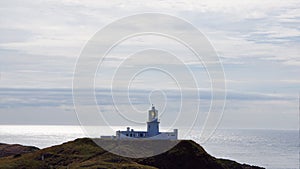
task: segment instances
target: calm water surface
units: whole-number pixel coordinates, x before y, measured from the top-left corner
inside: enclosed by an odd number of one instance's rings
[[[246,163],[261,166],[272,169],[299,169],[299,132],[295,130],[244,130],[228,129],[224,130],[218,129],[207,143],[202,144],[206,151],[215,157],[232,159],[241,163]],[[58,144],[78,138],[86,136],[79,126],[16,126],[0,125],[0,143],[16,143],[26,145],[31,145],[43,148]],[[192,131],[190,136],[185,139],[192,139],[197,142],[199,137],[199,131]],[[113,133],[103,133],[103,135],[110,135]]]

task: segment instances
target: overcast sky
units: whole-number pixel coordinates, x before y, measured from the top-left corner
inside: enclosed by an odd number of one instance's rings
[[[256,0],[247,1],[231,0],[225,2],[221,0],[177,2],[173,1],[117,1],[113,2],[83,1],[25,1],[11,0],[0,2],[0,116],[0,124],[78,124],[72,101],[72,82],[75,65],[82,49],[89,39],[100,29],[114,21],[123,17],[146,12],[164,13],[181,18],[189,22],[199,29],[211,42],[219,56],[226,76],[227,96],[226,105],[220,127],[227,128],[261,128],[284,129],[297,129],[299,124],[298,117],[298,94],[300,90],[300,28],[300,2],[296,0],[268,0],[264,1]],[[117,65],[127,56],[139,50],[141,46],[145,48],[157,48],[176,52],[194,74],[199,84],[203,117],[209,109],[210,91],[210,80],[201,64],[190,58],[190,54],[169,39],[152,36],[145,36],[130,39],[122,44],[115,50],[110,53],[105,63],[98,71],[95,81],[97,88],[101,89],[97,94],[98,102],[104,106],[103,110],[111,110],[106,106],[112,104],[107,93],[110,86],[110,81]],[[137,111],[146,111],[149,107],[150,102],[154,102],[159,109],[163,109],[165,101],[170,105],[178,104],[179,95],[172,91],[165,99],[162,91],[166,89],[171,90],[176,89],[176,83],[162,73],[153,71],[147,72],[135,80],[131,87],[133,103]],[[177,74],[181,72],[174,64],[167,64],[165,60],[157,60],[160,64],[167,65],[172,74]],[[133,62],[129,60],[127,64],[132,66],[147,65],[149,61],[137,60]],[[172,122],[171,114],[166,114],[161,120],[167,125]],[[177,112],[176,108],[170,106],[164,111]],[[152,100],[148,98],[150,90],[155,90],[153,96]],[[156,79],[161,79],[154,85],[146,85]],[[191,104],[199,101],[189,97]]]

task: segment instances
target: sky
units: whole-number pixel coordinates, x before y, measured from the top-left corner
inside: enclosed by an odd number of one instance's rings
[[[219,125],[220,128],[267,128],[267,129],[299,129],[298,97],[300,91],[300,2],[296,0],[279,1],[279,0],[266,0],[267,1],[251,0],[247,1],[230,0],[225,2],[220,0],[201,1],[125,1],[104,2],[104,1],[0,1],[0,124],[16,125],[16,124],[48,124],[58,125],[68,124],[79,125],[72,98],[73,75],[77,61],[84,47],[97,32],[106,26],[119,19],[133,15],[148,12],[147,13],[162,13],[180,18],[194,25],[198,30],[201,31],[213,46],[225,71],[226,92],[227,94],[225,107]],[[188,117],[194,117],[191,115],[196,108],[195,105],[200,104],[200,114],[197,123],[202,126],[209,110],[210,100],[211,100],[211,80],[201,63],[193,58],[193,54],[177,42],[162,36],[151,35],[133,37],[119,44],[108,55],[101,66],[99,66],[95,75],[96,101],[101,111],[105,115],[110,125],[119,125],[121,121],[112,111],[116,109],[112,105],[117,102],[118,110],[125,113],[128,118],[140,125],[146,117],[147,111],[153,102],[163,115],[160,117],[162,124],[169,126],[174,122],[180,109],[180,103],[186,103],[182,111],[186,113],[186,118],[180,118],[178,125],[186,124]],[[130,77],[130,86],[128,79],[124,79],[133,68],[144,68],[150,65],[160,65],[169,71],[167,73],[160,70],[149,70],[137,74],[136,78]],[[169,75],[176,75],[187,79],[177,79],[183,85],[187,86],[183,90],[186,97],[182,102],[176,81]],[[194,83],[198,85],[196,88],[200,93],[200,98],[195,97],[195,93],[188,90],[189,86]],[[159,49],[165,51],[157,54],[142,53],[145,49]],[[117,100],[112,100],[111,94],[109,93],[112,81]],[[112,37],[118,31],[128,29],[126,26],[111,31]],[[176,25],[169,31],[182,31],[181,25]],[[194,79],[190,79],[182,73],[192,73]],[[167,52],[176,54],[177,60],[168,55]],[[159,19],[151,21],[159,24]],[[131,94],[127,97],[127,89]],[[114,79],[116,72],[118,76]],[[121,123],[126,124],[126,120]]]

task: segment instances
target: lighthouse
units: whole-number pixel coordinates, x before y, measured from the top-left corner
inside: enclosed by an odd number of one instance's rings
[[[158,110],[156,110],[154,106],[153,107],[153,103],[152,106],[151,110],[148,111],[148,115],[147,130],[148,136],[151,137],[159,134],[159,127],[158,114]]]

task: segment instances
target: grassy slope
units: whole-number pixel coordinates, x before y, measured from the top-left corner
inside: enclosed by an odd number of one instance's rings
[[[160,155],[142,159],[132,159],[118,156],[110,153],[97,146],[91,139],[83,138],[84,139],[79,139],[59,145],[44,149],[35,152],[24,154],[18,157],[12,156],[0,158],[0,168],[125,168],[141,168],[145,169],[162,168],[168,168],[177,169],[190,168],[231,169],[245,169],[256,168],[246,165],[242,165],[233,161],[217,159],[207,154],[201,146],[192,141],[182,140],[180,143],[170,150]]]

